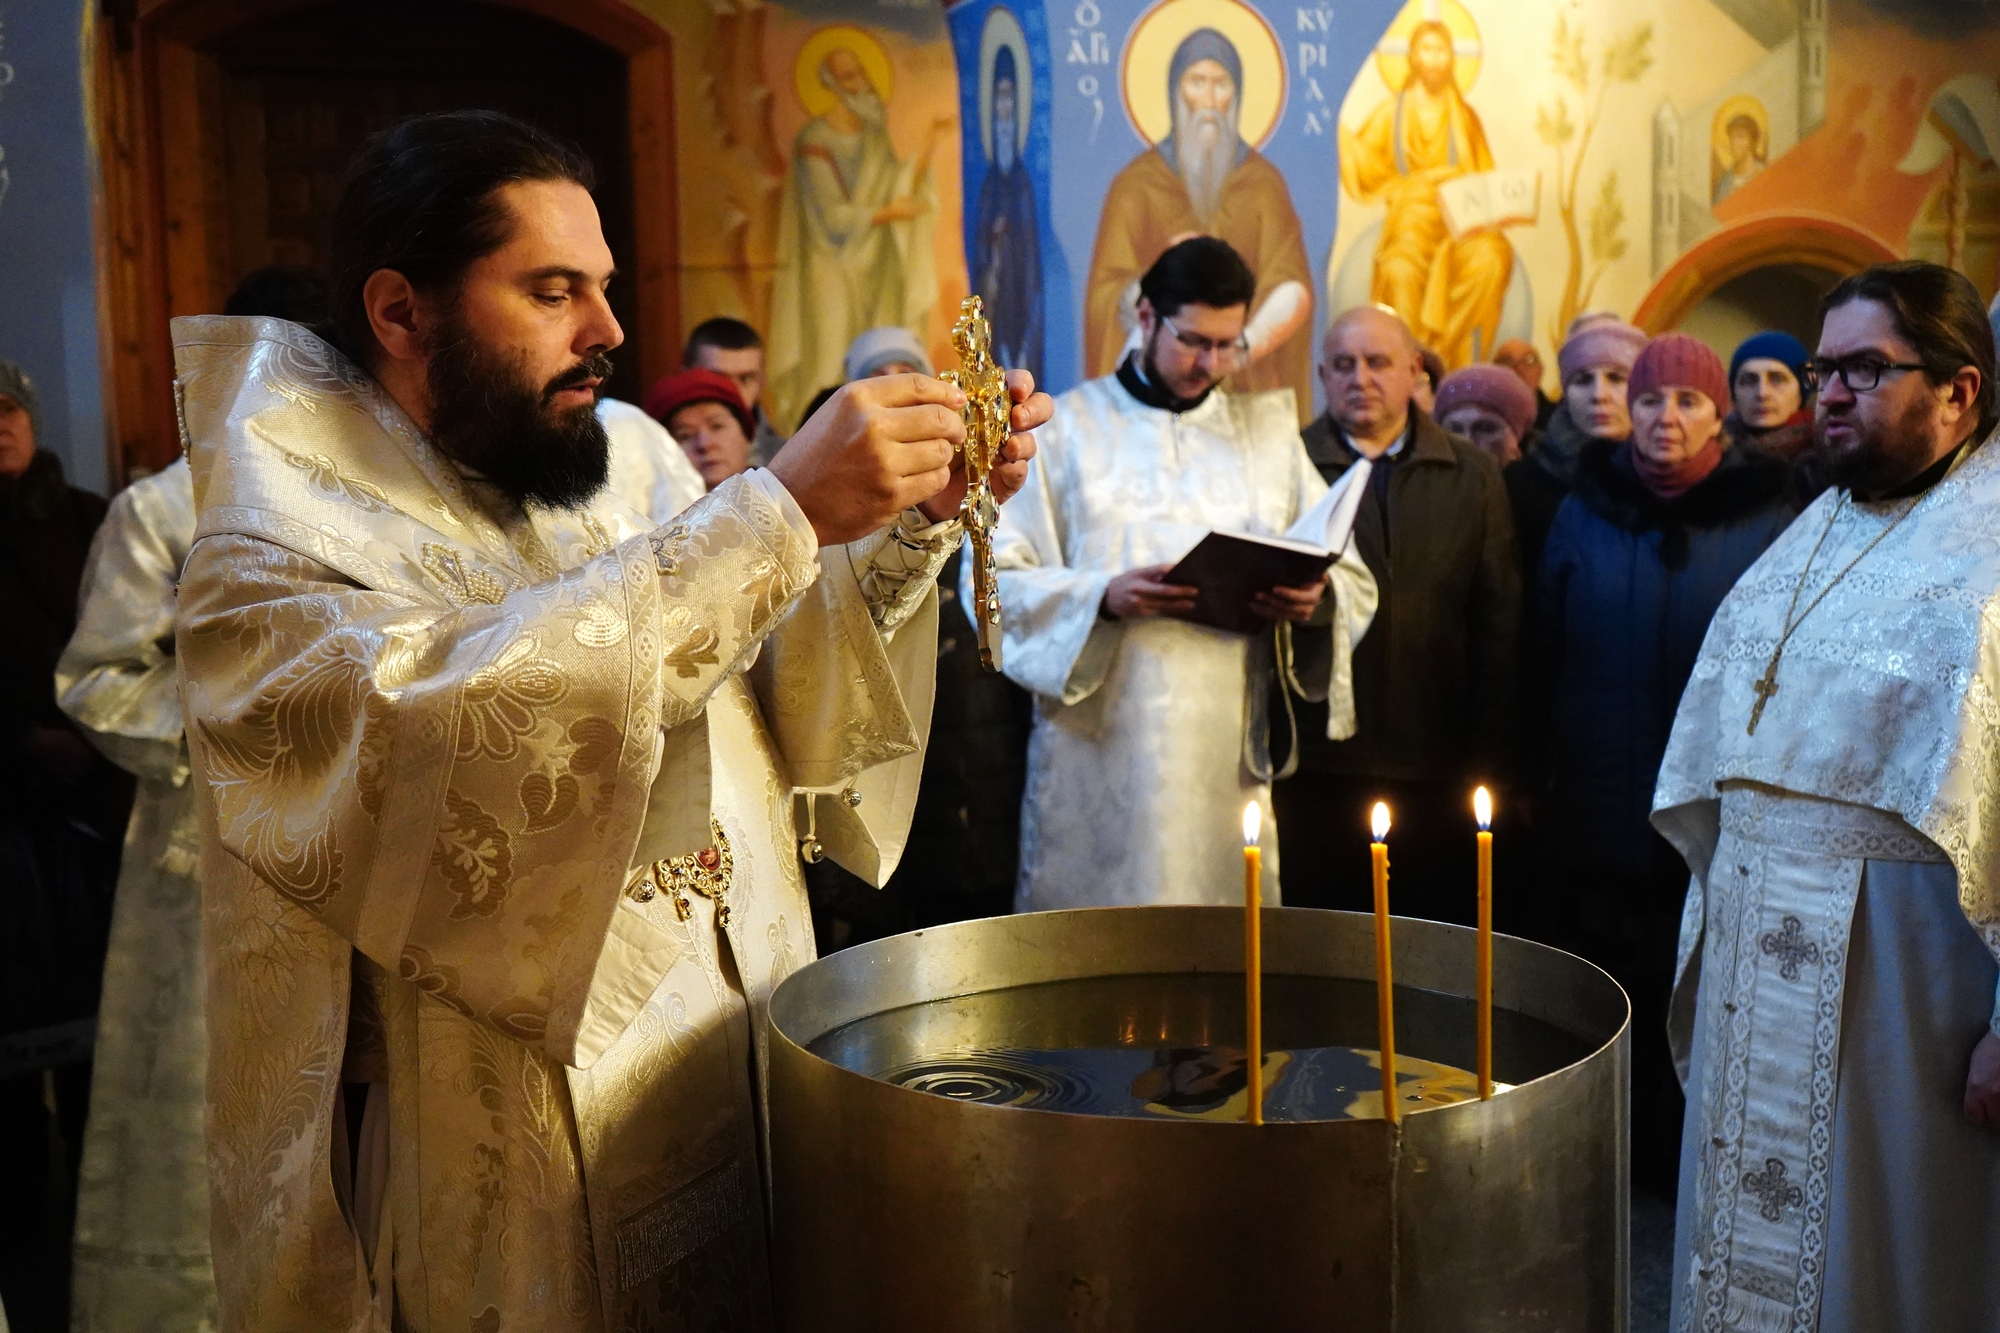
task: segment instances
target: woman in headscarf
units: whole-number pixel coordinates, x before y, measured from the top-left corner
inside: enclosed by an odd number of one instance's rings
[[[1647,342],[1644,332],[1606,314],[1575,321],[1557,357],[1563,397],[1538,439],[1522,453],[1533,465],[1509,480],[1509,495],[1514,507],[1517,539],[1524,552],[1539,553],[1560,505],[1574,483],[1579,461],[1592,441],[1620,444],[1630,437],[1631,422],[1627,405],[1627,381],[1636,357]]]
[[[1681,1101],[1664,1030],[1686,874],[1681,858],[1649,825],[1653,789],[1678,702],[1715,610],[1734,582],[1794,517],[1784,463],[1756,452],[1722,447],[1723,408],[1731,396],[1724,366],[1711,350],[1691,336],[1672,332],[1648,344],[1630,369],[1630,439],[1592,439],[1579,460],[1574,489],[1559,510],[1545,546],[1539,589],[1542,646],[1552,701],[1544,846],[1551,850],[1544,930],[1548,938],[1604,966],[1627,989],[1633,1003],[1634,1182],[1670,1200],[1677,1180]]]

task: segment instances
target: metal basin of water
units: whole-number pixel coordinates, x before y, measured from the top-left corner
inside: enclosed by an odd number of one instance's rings
[[[1462,928],[1399,917],[1394,927],[1401,1126],[1380,1119],[1379,1078],[1354,1062],[1377,1044],[1371,917],[1294,908],[1264,912],[1265,1046],[1295,1079],[1272,1086],[1264,1126],[1247,1124],[1223,1066],[1243,1040],[1242,913],[1229,908],[1159,907],[1040,913],[962,923],[856,946],[805,968],[780,986],[771,1003],[771,1118],[776,1278],[784,1326],[792,1331],[1153,1330],[1163,1327],[1396,1330],[1623,1330],[1626,1304],[1628,1004],[1611,979],[1580,959],[1515,937],[1495,937],[1494,1077],[1512,1086],[1489,1101],[1460,1100],[1448,1070],[1425,1083],[1402,1066],[1410,1058],[1465,1070],[1473,1065],[1473,933]]]

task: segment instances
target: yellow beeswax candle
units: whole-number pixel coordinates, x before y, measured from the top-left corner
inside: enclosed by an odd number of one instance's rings
[[[1372,810],[1372,858],[1377,966],[1379,1046],[1383,1086],[1383,1115],[1392,1125],[1401,1119],[1396,1090],[1394,1040],[1393,991],[1390,927],[1388,908],[1388,855],[1386,839],[1390,825],[1390,813],[1386,804],[1378,802]]]
[[[1262,1100],[1261,965],[1261,860],[1260,840],[1262,813],[1259,804],[1253,800],[1244,810],[1243,820],[1245,884],[1244,893],[1245,918],[1246,1058],[1249,1124],[1263,1124]]]

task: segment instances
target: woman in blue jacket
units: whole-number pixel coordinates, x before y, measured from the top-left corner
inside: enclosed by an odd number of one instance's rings
[[[1634,435],[1626,443],[1594,442],[1580,459],[1575,487],[1557,513],[1544,550],[1539,590],[1544,680],[1550,691],[1544,843],[1551,853],[1544,915],[1549,938],[1605,967],[1623,984],[1633,1002],[1634,1182],[1671,1200],[1676,1183],[1682,1100],[1668,1051],[1665,1020],[1687,876],[1683,861],[1648,823],[1654,786],[1680,698],[1715,610],[1734,582],[1794,518],[1784,462],[1747,450],[1722,447],[1729,381],[1717,355],[1693,337],[1670,333],[1649,343],[1635,363],[1628,388]]]

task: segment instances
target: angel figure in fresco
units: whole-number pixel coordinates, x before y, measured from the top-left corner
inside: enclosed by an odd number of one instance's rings
[[[785,429],[795,428],[804,409],[820,389],[842,383],[843,354],[854,337],[874,327],[901,326],[924,341],[929,313],[937,297],[932,241],[937,206],[929,167],[942,136],[955,123],[948,117],[933,122],[916,154],[899,159],[887,130],[891,64],[878,42],[857,28],[839,27],[819,33],[800,54],[797,87],[808,110],[816,112],[796,136],[791,165],[784,179],[769,341],[769,381],[775,419]]]
[[[1495,165],[1480,119],[1458,87],[1454,37],[1443,21],[1425,20],[1414,25],[1408,39],[1408,71],[1401,88],[1376,107],[1357,131],[1342,126],[1340,161],[1343,187],[1355,198],[1387,207],[1373,264],[1371,299],[1400,313],[1421,341],[1438,351],[1449,367],[1461,366],[1491,354],[1513,268],[1513,248],[1496,227],[1484,227],[1453,237],[1441,198],[1441,187],[1455,178],[1491,171]]]
[[[1768,161],[1765,126],[1751,108],[1761,113],[1762,107],[1750,99],[1731,99],[1749,102],[1749,107],[1735,111],[1720,128],[1722,132],[1714,136],[1716,141],[1712,169],[1712,204],[1719,204],[1738,188],[1763,171]]]

